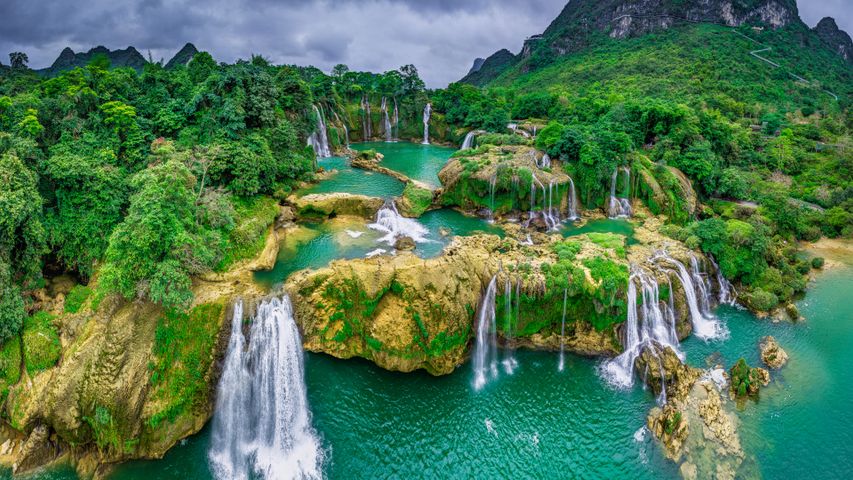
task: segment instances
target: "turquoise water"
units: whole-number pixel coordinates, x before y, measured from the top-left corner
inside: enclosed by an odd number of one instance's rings
[[[281,283],[293,272],[307,268],[318,268],[328,265],[332,260],[359,258],[378,248],[394,250],[386,244],[376,243],[382,235],[366,226],[372,222],[356,217],[339,217],[320,224],[304,224],[288,233],[281,245],[278,258],[273,270],[266,272],[255,272],[255,280],[269,287]],[[428,242],[417,244],[414,253],[423,258],[435,257],[458,235],[470,235],[479,232],[503,235],[503,230],[479,218],[469,217],[450,209],[441,209],[428,212],[418,220],[429,230]],[[359,238],[353,238],[350,233],[357,234]]]
[[[319,183],[296,192],[301,195],[325,193],[336,193],[340,192],[379,197],[391,197],[401,195],[404,187],[403,183],[392,177],[379,173],[353,168],[349,165],[349,160],[343,157],[331,157],[318,160],[318,164],[326,170],[338,170],[331,177]]]
[[[436,187],[441,186],[437,174],[456,150],[448,147],[432,145],[425,145],[408,142],[397,142],[391,143],[381,142],[353,143],[350,148],[360,151],[372,149],[384,155],[381,164],[389,169],[397,171],[412,179],[426,183]]]
[[[569,237],[576,236],[588,233],[613,233],[625,236],[627,245],[632,245],[638,243],[634,237],[634,229],[633,225],[629,220],[623,219],[600,219],[589,221],[579,227],[572,223],[565,223],[561,230],[565,237]]]
[[[474,394],[470,364],[464,365],[452,375],[435,378],[424,373],[400,374],[384,371],[362,360],[343,361],[320,355],[306,354],[306,379],[315,426],[330,454],[325,470],[330,479],[400,478],[678,478],[675,466],[664,460],[653,441],[636,442],[633,436],[654,404],[652,394],[638,386],[629,391],[615,391],[605,385],[596,371],[599,361],[568,355],[564,373],[556,372],[557,354],[517,351],[520,368],[511,376],[502,376]],[[733,333],[729,340],[707,344],[692,338],[683,343],[691,365],[704,366],[706,356],[719,352],[727,366],[741,356],[757,365],[757,342],[762,336],[773,333],[792,358],[757,402],[748,402],[740,413],[742,443],[747,455],[756,457],[764,478],[844,478],[853,468],[853,417],[848,414],[853,388],[845,373],[853,360],[853,302],[841,302],[853,289],[853,268],[847,267],[822,275],[799,306],[809,320],[802,324],[774,324],[730,307],[718,311]],[[164,460],[123,465],[113,479],[184,479],[209,478],[205,459],[210,435],[207,430],[169,452]]]

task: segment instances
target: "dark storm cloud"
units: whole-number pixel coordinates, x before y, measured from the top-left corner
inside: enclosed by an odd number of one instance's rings
[[[186,42],[193,42],[198,48],[211,52],[218,60],[230,62],[259,53],[277,63],[311,64],[328,71],[335,63],[345,63],[357,70],[386,71],[407,63],[415,63],[429,86],[438,87],[464,76],[475,57],[485,57],[503,47],[517,52],[525,37],[543,31],[565,4],[565,0],[218,0],[197,1],[139,0],[135,1],[91,0],[85,2],[56,0],[0,0],[0,59],[8,63],[6,53],[19,50],[28,53],[33,68],[47,67],[65,46],[81,52],[100,44],[112,49],[135,46],[145,55],[149,50],[155,59],[168,59]],[[824,15],[834,15],[841,27],[850,31],[853,21],[852,0],[827,0],[820,2],[799,2],[803,17],[812,26]]]

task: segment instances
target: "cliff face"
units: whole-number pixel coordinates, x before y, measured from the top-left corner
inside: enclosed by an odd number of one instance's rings
[[[826,17],[821,20],[814,29],[815,32],[828,47],[837,53],[848,62],[853,63],[853,41],[847,33],[839,29],[834,19],[830,17]]]

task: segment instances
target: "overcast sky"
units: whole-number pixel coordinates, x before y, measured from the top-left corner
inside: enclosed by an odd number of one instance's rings
[[[430,87],[441,87],[462,77],[469,69],[475,57],[486,57],[502,47],[517,52],[528,35],[542,32],[565,4],[566,0],[210,0],[203,1],[131,0],[0,0],[0,61],[8,65],[8,52],[23,51],[29,55],[31,68],[48,67],[66,45],[79,52],[101,44],[113,50],[133,45],[145,55],[150,51],[155,60],[168,59],[186,42],[193,42],[199,49],[209,51],[217,60],[229,62],[259,53],[276,63],[314,65],[326,71],[339,62],[358,70],[385,71],[413,62]],[[801,16],[811,27],[824,16],[834,16],[843,30],[853,31],[853,0],[799,0]]]

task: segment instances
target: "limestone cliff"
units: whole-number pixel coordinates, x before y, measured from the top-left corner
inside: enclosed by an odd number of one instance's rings
[[[849,35],[844,31],[840,30],[834,19],[830,17],[825,17],[816,26],[814,30],[823,42],[832,50],[839,54],[845,60],[850,63],[853,63],[853,41]]]

